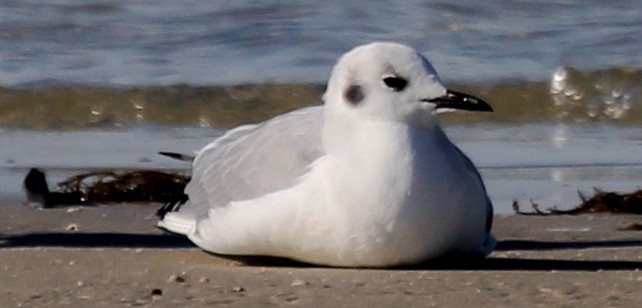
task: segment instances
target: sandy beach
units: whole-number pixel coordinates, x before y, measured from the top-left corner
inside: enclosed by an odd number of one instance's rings
[[[0,239],[0,294],[4,307],[88,307],[142,306],[163,307],[186,306],[245,306],[383,307],[476,306],[503,307],[523,306],[588,307],[638,307],[642,301],[642,232],[618,230],[634,223],[642,223],[642,217],[625,215],[539,216],[497,216],[493,232],[500,242],[497,250],[487,259],[473,262],[453,260],[428,263],[409,268],[391,269],[341,269],[313,267],[282,260],[261,258],[238,261],[208,254],[195,247],[183,237],[169,235],[155,228],[154,205],[116,205],[65,209],[37,210],[22,206],[0,207],[1,234]]]

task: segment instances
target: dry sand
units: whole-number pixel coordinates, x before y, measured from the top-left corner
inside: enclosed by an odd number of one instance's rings
[[[462,307],[466,306],[513,307],[553,306],[558,307],[642,307],[642,231],[617,231],[630,223],[642,223],[642,217],[621,215],[533,217],[515,216],[497,217],[494,232],[501,244],[489,259],[478,261],[441,261],[404,269],[340,269],[313,267],[272,259],[254,259],[248,264],[208,254],[196,248],[183,237],[168,235],[155,228],[154,206],[119,205],[79,209],[34,210],[23,206],[0,207],[0,307],[108,307],[131,306],[171,307],[182,306],[244,306],[377,307]]]

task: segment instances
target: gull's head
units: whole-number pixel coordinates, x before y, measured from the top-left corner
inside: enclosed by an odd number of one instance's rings
[[[339,59],[333,70],[324,97],[326,112],[330,114],[376,121],[388,121],[404,123],[414,127],[427,128],[434,126],[436,122],[436,113],[459,109],[473,111],[492,111],[491,107],[481,99],[461,93],[448,90],[442,83],[435,70],[427,59],[415,50],[407,46],[395,43],[378,42],[355,47]]]

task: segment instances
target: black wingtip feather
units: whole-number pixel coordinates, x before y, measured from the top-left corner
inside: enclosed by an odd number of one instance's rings
[[[194,159],[194,157],[189,155],[178,153],[170,152],[166,152],[160,151],[162,152],[158,152],[158,154],[169,157],[175,159],[183,161],[192,162]]]
[[[167,213],[177,211],[187,202],[189,198],[186,194],[183,194],[175,200],[172,201],[167,203],[162,206],[157,210],[156,215],[159,219],[163,219]]]

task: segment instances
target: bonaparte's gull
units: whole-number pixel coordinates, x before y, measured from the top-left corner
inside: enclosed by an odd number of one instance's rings
[[[189,198],[182,206],[168,206],[158,225],[172,232],[183,234],[204,250],[218,254],[279,256],[321,265],[355,267],[382,267],[416,263],[451,254],[486,256],[494,249],[495,241],[490,233],[493,211],[482,180],[474,165],[446,136],[438,124],[437,113],[450,110],[493,111],[482,99],[446,89],[428,60],[412,48],[394,43],[377,42],[357,47],[342,56],[334,67],[323,98],[324,106],[309,107],[278,116],[261,124],[242,126],[231,130],[201,150],[193,162],[192,178],[185,191]]]

